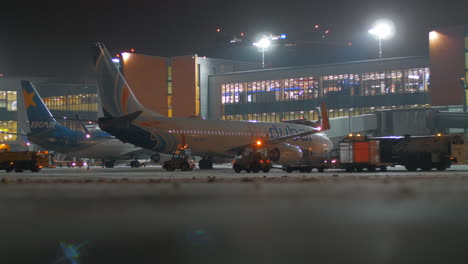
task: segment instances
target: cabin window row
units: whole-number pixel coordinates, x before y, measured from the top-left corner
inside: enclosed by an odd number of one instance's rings
[[[224,136],[254,136],[265,137],[268,135],[264,132],[260,131],[255,132],[245,131],[230,131],[208,130],[185,130],[177,129],[175,130],[169,130],[168,132],[172,134],[196,135],[203,135]]]

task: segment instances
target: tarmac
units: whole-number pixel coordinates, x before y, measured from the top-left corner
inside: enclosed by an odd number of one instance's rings
[[[40,172],[8,173],[0,172],[0,263],[466,263],[468,255],[468,166],[456,166],[446,171],[414,172],[410,173],[399,167],[380,173],[349,173],[333,170],[322,173],[287,173],[280,170],[257,174],[235,173],[226,164],[209,171],[203,170],[166,172],[159,167],[133,168],[126,167],[106,168],[64,168],[44,169]]]

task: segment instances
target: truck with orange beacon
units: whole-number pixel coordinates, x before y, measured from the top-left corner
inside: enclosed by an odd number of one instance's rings
[[[47,151],[10,151],[10,146],[7,144],[0,144],[0,170],[5,170],[6,172],[10,172],[14,170],[16,172],[22,172],[25,170],[30,170],[33,172],[37,172],[44,167],[48,167],[49,163],[49,155]]]

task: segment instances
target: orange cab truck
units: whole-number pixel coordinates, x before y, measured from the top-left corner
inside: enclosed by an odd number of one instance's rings
[[[33,172],[38,172],[41,168],[49,166],[49,155],[47,151],[20,151],[18,152],[14,151],[10,151],[10,147],[6,144],[0,144],[0,170],[6,170],[6,172],[11,172],[13,169],[16,172],[21,172],[25,170],[30,170]]]

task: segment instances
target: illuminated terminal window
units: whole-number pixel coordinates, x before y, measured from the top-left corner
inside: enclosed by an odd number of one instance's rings
[[[429,85],[429,68],[413,68],[402,70],[392,70],[381,72],[376,72],[354,73],[333,75],[315,76],[285,79],[232,83],[226,83],[221,85],[222,98],[222,104],[231,104],[254,103],[297,100],[308,100],[328,96],[338,95],[351,96],[372,96],[392,94],[427,92]]]
[[[222,116],[222,119],[227,120],[250,121],[267,122],[277,122],[301,119],[314,120],[319,120],[318,111],[314,110],[308,111],[281,112],[265,113],[244,114],[240,115],[226,115]],[[372,113],[377,110],[392,109],[405,109],[426,108],[430,105],[422,105],[408,105],[392,106],[370,107],[345,108],[339,109],[329,109],[328,114],[330,118],[350,116],[354,116]]]
[[[465,39],[465,80],[468,80],[468,36],[465,36],[464,41]]]
[[[11,121],[0,121],[0,132],[16,133],[17,133],[17,121],[13,121],[9,120]],[[2,134],[0,133],[0,140],[1,142],[8,141],[16,141],[17,137],[16,135],[8,134]]]
[[[79,94],[75,95],[71,95],[50,97],[44,98],[44,101],[50,110],[57,110],[77,112],[97,112],[98,108],[98,103],[97,94]]]
[[[0,109],[5,109],[8,111],[17,111],[17,92],[15,91],[0,91]]]

